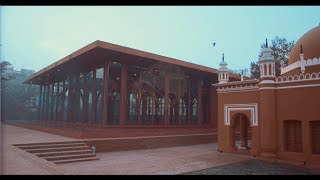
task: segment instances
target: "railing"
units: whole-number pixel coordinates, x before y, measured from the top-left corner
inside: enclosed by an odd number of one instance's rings
[[[301,63],[303,63],[305,67],[310,66],[316,65],[320,65],[320,58],[313,58],[315,59],[311,59],[300,61],[300,60],[296,62],[285,67],[281,68],[281,74],[283,74],[297,68],[301,67]]]
[[[309,73],[297,75],[281,76],[276,78],[276,82],[285,82],[302,80],[319,79],[320,79],[320,72],[318,73],[313,73],[309,74]]]

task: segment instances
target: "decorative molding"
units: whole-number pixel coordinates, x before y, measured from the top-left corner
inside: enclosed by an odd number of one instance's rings
[[[260,81],[257,79],[253,79],[249,80],[239,81],[234,81],[228,82],[224,84],[211,84],[218,87],[222,86],[233,85],[243,85],[248,84],[257,83]]]
[[[303,63],[302,65],[306,66],[305,67],[317,65],[320,65],[320,58],[315,58],[313,59],[303,60],[301,61],[299,60],[294,63],[282,68],[281,69],[281,74],[283,74],[297,68],[301,67],[301,63]]]
[[[257,89],[259,88],[258,83],[260,81],[256,80],[249,80],[245,81],[239,81],[229,82],[222,85],[223,84],[212,84],[217,87],[217,92],[233,91],[248,90],[252,90]]]
[[[295,82],[300,81],[313,80],[320,79],[320,71],[319,73],[315,73],[316,72],[309,74],[310,73],[296,75],[282,76],[276,78],[276,82],[278,83],[285,82]]]
[[[320,87],[320,84],[313,84],[309,85],[303,85],[291,86],[277,87],[267,87],[259,88],[259,90],[270,89],[287,89],[296,88],[300,88],[315,87]]]
[[[226,91],[222,90],[217,92],[218,94],[223,93],[234,93],[241,92],[239,93],[243,92],[254,91],[258,91],[259,89],[260,88],[256,88],[252,89],[242,89],[228,90]]]
[[[258,107],[257,103],[253,103],[251,104],[225,104],[224,107],[224,124],[230,126],[230,120],[231,122],[230,116],[230,112],[233,111],[238,111],[249,110],[251,114],[251,126],[258,126]]]

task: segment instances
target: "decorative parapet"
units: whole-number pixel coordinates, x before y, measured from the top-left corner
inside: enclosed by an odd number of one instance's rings
[[[259,80],[255,80],[257,79],[253,80],[237,81],[236,81],[224,83],[225,84],[212,84],[217,87],[217,91],[219,92],[224,91],[231,91],[248,90],[256,89],[260,88],[258,86]]]
[[[320,79],[320,71],[319,73],[315,73],[309,74],[309,73],[297,75],[281,76],[276,78],[276,82],[291,82],[298,81],[309,80],[313,80]]]
[[[296,62],[285,67],[281,68],[281,74],[283,74],[297,68],[301,67],[301,63],[303,63],[305,67],[309,66],[320,65],[320,58],[313,58],[315,59],[311,59],[300,61],[300,60]]]

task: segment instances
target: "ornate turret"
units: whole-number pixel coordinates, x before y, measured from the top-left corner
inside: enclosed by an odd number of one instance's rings
[[[224,54],[223,52],[222,60],[219,64],[220,68],[219,69],[218,77],[219,83],[220,84],[228,82],[229,78],[229,71],[227,67],[228,64],[224,61]]]
[[[300,65],[301,69],[301,73],[304,73],[305,71],[305,62],[304,64],[305,60],[304,62],[304,57],[302,45],[301,43],[300,50],[300,59],[301,67]]]
[[[266,47],[262,49],[262,56],[261,56],[259,61],[260,71],[260,78],[262,79],[262,83],[265,82],[269,82],[274,81],[275,75],[275,60],[273,55],[272,54],[273,50],[268,47],[268,43],[266,38]]]

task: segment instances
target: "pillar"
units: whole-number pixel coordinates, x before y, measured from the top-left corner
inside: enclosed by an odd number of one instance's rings
[[[39,101],[38,114],[38,118],[41,122],[42,117],[41,119],[41,112],[42,106],[41,108],[42,98],[42,85],[40,85],[40,92]]]
[[[62,83],[62,87],[63,86],[61,97],[62,95],[61,102],[62,100],[61,105],[61,113],[60,111],[61,124],[63,127],[64,117],[64,110],[65,106],[64,108],[65,100],[66,89],[65,84],[65,78]]]
[[[146,116],[147,112],[145,111],[149,110],[147,108],[147,97],[144,95],[141,96],[142,106],[142,110],[141,108],[142,112],[142,123],[143,125],[146,119],[147,115]]]
[[[177,103],[176,105],[177,107],[175,109],[175,116],[177,113],[177,118],[174,118],[178,121],[176,122],[178,126],[179,125],[181,124],[180,117],[180,98],[181,94],[180,93],[181,89],[181,85],[180,80],[177,81],[179,82],[178,85],[177,99]]]
[[[80,103],[79,98],[79,74],[76,74],[75,77],[74,93],[74,98],[73,102],[74,100],[73,105],[74,103],[73,110],[73,125],[79,124],[78,123],[78,117],[79,101]]]
[[[121,79],[120,96],[120,127],[124,127],[125,123],[126,113],[126,107],[127,85],[127,66],[126,64],[122,64],[121,69]]]
[[[155,95],[155,89],[154,87],[153,89],[152,92],[152,125],[154,125],[155,119],[155,98],[156,100]],[[152,84],[155,88],[155,77],[153,76],[155,76],[153,72],[152,77]]]
[[[138,122],[137,122],[139,126],[141,123],[141,115],[140,111],[141,107],[141,99],[142,101],[141,97],[141,93],[142,95],[141,90],[141,69],[139,72],[139,95],[137,99],[138,105],[137,104],[138,108],[137,107],[138,111],[137,109],[138,115]]]
[[[49,117],[48,119],[49,115],[49,99],[50,85],[47,85],[47,89],[46,104],[46,115],[45,113],[46,120],[45,118],[46,122],[48,122]]]
[[[165,74],[165,98],[164,96],[165,100],[164,106],[165,104],[164,111],[164,126],[166,127],[168,126],[169,114],[169,78],[167,74]]]
[[[43,89],[42,102],[42,106],[41,104],[42,108],[41,119],[44,123],[45,121],[45,102],[46,92],[46,88],[45,87],[47,86],[43,85]]]
[[[54,88],[55,84],[54,82],[51,86],[51,96],[50,100],[51,98],[50,106],[50,110],[51,108],[50,113],[50,126],[53,120],[54,122],[54,114],[53,110],[54,104],[54,98],[55,100],[54,95]]]
[[[95,117],[95,113],[96,101],[96,87],[95,89],[96,85],[96,67],[93,71],[92,86],[92,102],[91,106],[92,104],[91,115],[91,126],[93,126]]]
[[[187,79],[188,83],[188,104],[187,109],[188,109],[187,113],[188,119],[188,125],[189,125],[193,124],[191,122],[191,110],[192,112],[191,101],[190,97],[191,95],[191,83],[190,78]]]
[[[82,113],[82,128],[84,127],[86,118],[87,104],[87,73],[84,73],[83,76],[83,94],[82,101],[83,105],[82,108],[83,106]]]
[[[71,96],[72,92],[71,89],[72,91],[71,86],[72,80],[72,76],[70,76],[69,79],[68,84],[69,82],[68,86],[69,86],[68,92],[68,96],[67,111],[67,125],[71,124],[70,123],[71,117],[71,112],[72,114],[71,109]]]
[[[276,158],[277,146],[277,128],[276,113],[275,105],[276,103],[275,81],[275,76],[270,73],[276,70],[274,70],[275,59],[272,54],[273,50],[269,48],[266,40],[266,47],[262,49],[262,55],[258,61],[259,65],[262,69],[260,79],[262,80],[259,84],[260,89],[259,93],[259,125],[260,131],[261,153],[261,157],[272,158]],[[270,63],[272,69],[270,71]]]
[[[56,109],[55,116],[55,126],[56,124],[59,119],[59,101],[60,97],[59,99],[60,95],[59,97],[60,82],[57,83],[56,99],[56,107],[55,111]]]
[[[198,121],[198,125],[201,125],[202,120],[203,121],[202,117],[203,119],[202,108],[202,91],[201,80],[198,80],[198,92],[197,105],[197,109]]]
[[[107,87],[108,81],[108,73],[109,73],[108,69],[109,61],[105,61],[104,65],[103,78],[103,85],[102,102],[102,107],[101,107],[102,109],[101,120],[102,118],[101,123],[101,127],[104,127],[105,125],[106,113],[107,113],[106,109],[107,105],[108,86]]]

